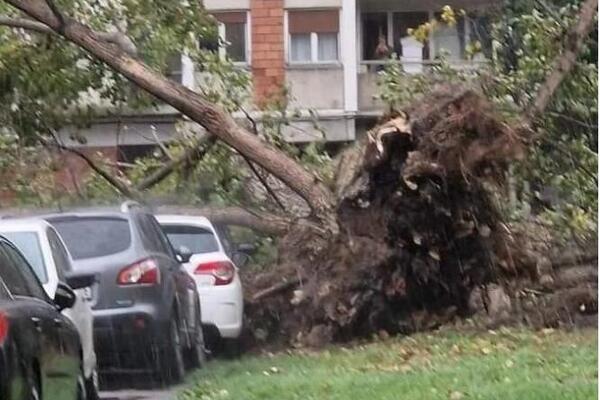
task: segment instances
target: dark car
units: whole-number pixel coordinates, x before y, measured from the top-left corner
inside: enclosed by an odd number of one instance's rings
[[[7,400],[58,399],[85,399],[85,383],[83,373],[80,340],[76,328],[68,318],[61,314],[60,310],[72,306],[75,301],[75,294],[66,284],[59,283],[54,300],[49,299],[31,267],[14,246],[0,235],[0,399]]]
[[[180,382],[184,374],[184,355],[188,356],[192,365],[201,366],[205,360],[204,339],[202,332],[200,306],[194,281],[186,274],[169,242],[152,214],[143,207],[126,202],[119,210],[89,210],[51,215],[43,217],[56,228],[66,244],[73,259],[74,274],[93,275],[96,283],[87,291],[94,317],[94,338],[100,373],[118,373],[123,371],[154,372],[166,383]]]

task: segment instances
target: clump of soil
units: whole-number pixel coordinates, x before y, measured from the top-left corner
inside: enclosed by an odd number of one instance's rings
[[[341,233],[322,247],[310,246],[312,232],[300,228],[292,230],[281,242],[279,267],[269,272],[250,279],[247,323],[252,340],[291,342],[314,346],[382,333],[389,334],[406,333],[435,328],[458,317],[469,316],[473,311],[473,292],[492,284],[500,284],[527,273],[532,263],[530,255],[502,220],[498,202],[508,163],[523,155],[523,146],[517,133],[501,118],[496,115],[490,103],[473,90],[445,86],[412,107],[387,117],[360,142],[341,156],[338,168],[338,217]],[[483,308],[488,308],[488,295],[480,295]]]

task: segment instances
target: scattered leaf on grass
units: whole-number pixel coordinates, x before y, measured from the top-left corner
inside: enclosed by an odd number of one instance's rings
[[[456,391],[452,391],[449,395],[449,400],[460,400],[464,398],[464,394],[462,392]]]

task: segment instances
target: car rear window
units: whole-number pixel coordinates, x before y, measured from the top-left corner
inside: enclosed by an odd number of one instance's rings
[[[194,226],[162,224],[162,227],[174,249],[178,250],[184,247],[194,254],[206,253],[219,251],[219,246],[216,238],[212,231],[208,229]]]
[[[35,232],[24,231],[26,232],[2,232],[1,234],[4,236],[15,245],[32,267],[41,283],[47,283],[48,279],[43,254],[41,248],[38,234]]]
[[[58,231],[66,245],[74,260],[107,256],[121,252],[129,248],[131,244],[131,236],[129,222],[125,219],[114,217],[78,217],[50,221]]]

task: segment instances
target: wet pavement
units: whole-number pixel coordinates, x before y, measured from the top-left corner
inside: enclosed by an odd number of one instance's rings
[[[166,390],[162,389],[150,390],[124,389],[123,390],[109,391],[102,391],[99,397],[103,400],[176,400],[176,394],[179,389],[170,389]]]
[[[121,375],[118,377],[113,376],[109,378],[105,377],[101,378],[101,386],[100,399],[105,400],[176,400],[177,393],[184,387],[180,385],[166,388],[156,384],[150,376],[139,376]]]

